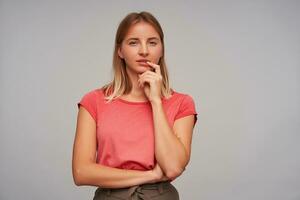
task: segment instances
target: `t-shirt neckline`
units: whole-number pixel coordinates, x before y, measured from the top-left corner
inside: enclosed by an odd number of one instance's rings
[[[120,98],[115,99],[117,100],[124,103],[134,105],[146,105],[150,104],[150,101],[148,101],[150,100],[137,102],[125,100]],[[171,100],[177,93],[177,92],[173,90],[171,97],[170,96],[167,100],[164,96],[162,99],[163,102],[169,100]]]

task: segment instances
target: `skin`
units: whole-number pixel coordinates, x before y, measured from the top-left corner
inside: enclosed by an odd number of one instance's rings
[[[139,22],[131,27],[123,41],[121,46],[118,51],[119,56],[125,60],[126,64],[126,70],[129,77],[133,85],[132,92],[128,95],[123,95],[123,98],[126,99],[147,101],[150,98],[144,92],[144,88],[140,87],[138,82],[139,76],[148,71],[154,70],[150,65],[146,66],[142,65],[136,61],[140,59],[146,59],[154,63],[158,63],[163,53],[163,47],[159,35],[153,27],[147,23],[143,22]],[[131,38],[139,38],[135,40]]]
[[[80,106],[77,119],[77,124],[73,150],[72,169],[73,177],[74,181],[77,186],[84,185],[89,185],[101,187],[106,188],[118,188],[129,187],[135,185],[146,183],[151,183],[159,181],[162,179],[161,171],[157,168],[148,171],[128,170],[115,168],[102,165],[96,163],[96,122],[89,113],[84,107]]]
[[[173,127],[169,126],[161,101],[161,92],[162,78],[160,72],[160,66],[156,64],[162,56],[162,45],[158,34],[152,26],[143,22],[139,22],[130,28],[121,46],[118,51],[119,56],[124,59],[127,65],[126,70],[133,85],[132,91],[127,95],[122,96],[122,98],[131,101],[150,101],[152,106],[154,123],[155,137],[155,154],[157,162],[156,166],[152,170],[144,171],[119,169],[101,165],[96,163],[96,122],[84,107],[80,107],[77,118],[76,132],[73,149],[72,169],[74,181],[76,185],[87,185],[100,186],[106,188],[120,188],[147,183],[153,183],[168,180],[173,180],[182,173],[189,161],[192,133],[194,121],[194,116],[187,116],[176,120]],[[152,61],[145,67],[135,61],[142,58]],[[133,37],[137,40],[126,40]],[[156,36],[159,39],[149,39]]]
[[[125,60],[126,66],[126,71],[130,79],[133,84],[133,87],[129,95],[123,95],[122,98],[131,101],[141,101],[152,100],[151,96],[152,97],[156,97],[157,95],[150,94],[150,86],[146,82],[142,83],[142,77],[148,78],[148,74],[150,76],[153,69],[155,68],[147,62],[148,66],[142,65],[136,60],[142,59],[146,59],[157,64],[162,55],[163,46],[162,45],[159,34],[156,31],[150,24],[143,22],[139,22],[131,27],[128,32],[122,43],[121,47],[118,49],[118,53],[121,58]],[[170,178],[166,177],[158,163],[157,163],[154,169],[154,173],[161,177],[161,180],[167,180]],[[157,88],[156,93],[160,92],[162,88]],[[160,83],[157,85],[161,87]],[[161,74],[160,76],[161,80],[162,80]]]
[[[151,43],[151,38],[155,37],[159,38],[159,35],[153,27],[149,23],[141,22],[133,26],[128,33],[118,52],[120,57],[124,59],[127,64],[126,69],[132,82],[133,88],[130,94],[122,97],[130,101],[138,99],[148,99],[151,103],[153,113],[155,136],[155,154],[159,167],[162,171],[169,179],[173,180],[181,174],[185,170],[185,166],[189,163],[193,128],[194,124],[194,116],[190,115],[176,120],[173,127],[169,126],[165,112],[162,105],[161,97],[162,79],[160,67],[157,63],[162,55],[162,44],[158,38],[155,45]],[[135,61],[142,58],[150,60],[151,61],[147,63],[150,68],[141,66]],[[130,44],[130,38],[139,38],[133,45]]]

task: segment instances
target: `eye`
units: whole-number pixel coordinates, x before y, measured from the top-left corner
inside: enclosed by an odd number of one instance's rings
[[[155,42],[151,42],[149,43],[154,46],[158,43]]]
[[[130,44],[128,45],[135,45],[137,43],[133,41],[128,43]]]

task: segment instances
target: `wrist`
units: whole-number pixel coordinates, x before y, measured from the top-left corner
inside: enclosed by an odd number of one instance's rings
[[[155,99],[150,100],[151,105],[158,105],[162,104],[162,100],[157,98]]]
[[[156,174],[155,174],[153,170],[148,170],[147,172],[146,170],[147,176],[150,182],[155,182],[159,179]]]

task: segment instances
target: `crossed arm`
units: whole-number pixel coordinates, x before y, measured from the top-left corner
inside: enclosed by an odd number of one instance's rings
[[[155,137],[155,156],[157,161],[165,173],[167,177],[172,180],[179,176],[184,170],[190,159],[191,146],[192,140],[192,136],[194,124],[194,120],[195,120],[193,115],[189,115],[176,120],[174,123],[173,128],[171,128],[167,120],[167,118],[162,105],[162,102],[159,100],[151,103],[152,107],[154,125]]]
[[[73,178],[76,185],[90,185],[111,188],[119,188],[146,183],[151,183],[159,181],[161,180],[152,170],[144,171],[119,169],[98,164],[96,164],[96,123],[86,109],[80,106],[77,119],[76,133],[74,143],[73,149],[72,168]],[[189,160],[190,154],[190,149],[194,117],[192,116],[186,116],[175,121],[173,131],[169,126],[161,104],[157,103],[152,105],[155,131],[155,149],[156,159],[162,169],[168,178],[173,180],[182,173]]]
[[[80,106],[77,119],[77,123],[76,132],[73,149],[72,167],[72,171],[74,182],[77,186],[83,185],[87,185],[100,186],[104,188],[121,188],[146,183],[157,182],[158,178],[151,170],[147,171],[131,170],[120,169],[106,166],[104,165],[96,164],[96,124],[94,120],[89,113],[84,107]]]

